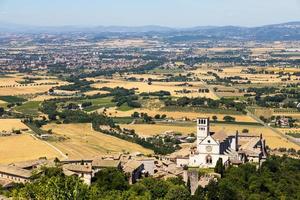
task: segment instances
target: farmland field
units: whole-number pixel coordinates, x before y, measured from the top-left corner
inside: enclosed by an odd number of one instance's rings
[[[65,141],[57,142],[51,142],[54,146],[61,150],[65,154],[67,154],[69,158],[79,158],[90,157],[108,153],[127,152],[141,152],[147,154],[151,153],[152,151],[144,148],[136,144],[131,143],[124,140],[119,139],[115,137],[104,134],[91,130],[91,124],[65,124],[61,125],[53,124],[49,124],[43,127],[44,130],[52,129],[54,134],[60,136],[67,138]]]
[[[26,86],[14,87],[0,88],[0,94],[3,95],[24,95],[29,94],[42,93],[47,92],[51,87],[52,89],[53,85],[40,85],[38,86]]]
[[[0,96],[0,100],[4,102],[11,103],[16,103],[25,101],[25,99],[20,97],[14,96]]]
[[[31,115],[37,115],[38,113],[38,109],[41,102],[37,101],[30,101],[25,103],[20,106],[16,107],[16,111],[20,112],[24,114]]]
[[[172,96],[180,97],[184,96],[191,97],[205,97],[214,99],[218,98],[211,92],[207,93],[199,93],[198,90],[200,88],[205,88],[202,82],[192,82],[192,87],[183,86],[179,86],[177,85],[184,84],[184,82],[153,82],[150,86],[148,83],[144,82],[138,82],[128,81],[117,79],[98,79],[102,81],[103,82],[101,83],[97,83],[93,84],[93,87],[97,88],[108,87],[114,88],[120,86],[120,85],[125,88],[128,89],[136,88],[140,93],[145,92],[151,92],[164,90],[170,92]],[[177,92],[184,89],[193,91],[190,93],[185,94]]]
[[[30,160],[37,159],[41,157],[47,157],[48,159],[58,157],[60,157],[60,154],[52,148],[40,140],[35,138],[28,134],[21,134],[23,135],[4,137],[0,137],[0,162],[1,164],[5,163],[8,164],[14,162],[18,162]],[[1,127],[2,129],[2,125],[1,123]]]
[[[22,120],[16,119],[0,119],[0,131],[11,131],[13,129],[27,129],[28,127],[24,124],[20,121]]]
[[[106,113],[113,117],[125,117],[132,116],[130,115],[136,111],[142,113],[140,112],[146,113],[151,116],[155,116],[157,114],[161,114],[159,115],[166,114],[168,118],[180,119],[187,118],[191,120],[198,119],[196,118],[203,117],[208,117],[212,118],[212,116],[217,116],[218,120],[222,121],[224,117],[226,114],[211,113],[197,112],[191,112],[185,111],[187,112],[173,111],[166,111],[145,109],[141,108],[142,109],[135,109],[127,111],[121,111],[117,110],[114,108],[109,108]],[[254,119],[249,116],[245,115],[235,115],[229,114],[230,116],[235,117],[237,122],[256,122]]]
[[[163,134],[163,133],[171,131],[172,132],[181,133],[184,135],[190,134],[191,133],[195,133],[196,129],[196,127],[190,126],[182,126],[174,124],[130,124],[124,125],[126,124],[122,125],[121,124],[121,128],[131,129],[135,130],[135,133],[143,137],[147,137],[155,135]]]

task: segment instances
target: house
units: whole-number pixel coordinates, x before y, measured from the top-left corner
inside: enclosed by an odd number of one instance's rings
[[[30,160],[21,162],[13,163],[9,164],[9,166],[13,166],[24,169],[29,170],[33,170],[39,168],[39,167],[44,165],[49,164],[50,160],[49,162],[46,158],[42,157],[44,158],[34,159],[36,160]]]
[[[2,180],[2,182],[9,182],[9,181],[17,183],[25,183],[30,181],[30,178],[32,174],[31,171],[14,166],[0,165],[0,180]]]
[[[138,179],[140,179],[143,173],[144,168],[144,164],[142,162],[134,160],[131,160],[124,164],[122,169],[125,174],[128,175],[129,179],[129,183],[131,184],[135,183]]]
[[[61,164],[68,164],[83,165],[91,165],[92,161],[93,161],[93,159],[89,159],[85,158],[87,159],[68,159],[60,161]]]
[[[81,180],[88,185],[92,184],[91,183],[92,175],[92,169],[91,165],[84,165],[70,164],[67,164],[63,165],[63,171],[65,175],[69,176],[74,175],[78,176]]]
[[[119,160],[110,160],[98,159],[94,159],[91,164],[92,164],[92,168],[95,169],[112,168],[121,169],[121,164]]]
[[[113,168],[122,170],[121,169],[121,162],[118,160],[106,160],[99,158],[101,159],[95,159],[93,160],[91,165],[92,165],[93,174],[92,174],[94,177],[95,173],[96,173],[101,170],[107,168]]]
[[[140,162],[144,165],[144,173],[146,173],[150,175],[153,175],[155,171],[154,172],[155,168],[155,162],[154,158],[142,157],[135,159]]]

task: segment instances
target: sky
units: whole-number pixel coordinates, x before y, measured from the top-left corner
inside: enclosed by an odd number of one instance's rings
[[[188,27],[197,26],[216,25],[221,26],[226,25],[249,26],[256,26],[294,21],[300,21],[300,0],[0,0],[0,22],[27,25],[52,26],[77,25],[80,26],[97,26],[101,25],[108,26],[114,25],[127,26],[159,25],[173,27]]]

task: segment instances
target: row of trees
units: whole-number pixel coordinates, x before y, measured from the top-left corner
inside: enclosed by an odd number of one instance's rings
[[[244,112],[244,109],[247,107],[243,103],[235,102],[234,101],[230,99],[222,98],[219,100],[215,100],[208,98],[203,97],[191,98],[186,97],[182,97],[175,100],[169,99],[168,98],[165,102],[165,106],[177,106],[184,107],[188,106],[193,107],[199,107],[215,109],[234,109],[237,111]]]

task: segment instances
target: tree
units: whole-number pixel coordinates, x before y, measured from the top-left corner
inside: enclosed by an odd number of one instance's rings
[[[2,107],[0,107],[0,116],[2,116],[5,112],[4,108]]]
[[[191,198],[191,200],[205,200],[206,198],[206,193],[205,189],[200,186],[198,186],[198,187],[195,192],[195,193]]]
[[[249,133],[249,130],[248,129],[244,129],[243,128],[242,133]]]
[[[211,180],[207,186],[206,185],[207,195],[207,199],[212,200],[219,200],[219,192],[218,183],[215,181]]]
[[[160,114],[157,114],[153,117],[156,119],[160,119],[161,118]]]
[[[134,118],[139,118],[140,116],[140,114],[139,113],[135,111],[131,116]]]
[[[224,167],[222,158],[219,158],[214,169],[214,172],[218,173],[222,176],[220,177],[223,177],[225,169],[225,165]]]
[[[144,185],[145,185],[150,192],[151,194],[151,199],[160,199],[164,198],[167,193],[168,193],[169,189],[169,184],[165,181],[152,178],[146,178],[139,182]]]
[[[190,194],[188,190],[183,186],[176,185],[172,187],[171,188],[167,193],[164,199],[167,200],[190,200]]]
[[[120,191],[128,189],[129,186],[125,176],[122,172],[116,169],[107,168],[109,169],[104,169],[96,173],[93,179],[94,184],[101,188],[105,190],[120,190]]]
[[[227,122],[234,122],[235,120],[235,118],[231,116],[224,116],[223,120]]]
[[[183,177],[171,177],[173,178],[168,178],[167,181],[175,185],[185,185],[185,183],[182,178]]]
[[[51,169],[47,169],[42,173],[45,175],[38,176],[32,183],[28,183],[23,187],[17,188],[13,190],[12,194],[14,199],[79,199],[84,199],[88,196],[89,192],[88,186],[81,181],[77,176],[67,176],[63,175],[62,170],[56,170]]]
[[[218,118],[216,118],[218,117],[214,115],[213,117],[212,115],[212,119],[215,121],[213,122],[216,122]]]

